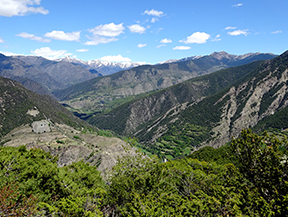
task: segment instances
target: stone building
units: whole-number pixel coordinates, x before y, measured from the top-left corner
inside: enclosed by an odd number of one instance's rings
[[[36,133],[42,133],[49,132],[51,131],[49,126],[49,122],[45,120],[41,121],[35,121],[31,124],[32,126],[32,131]]]

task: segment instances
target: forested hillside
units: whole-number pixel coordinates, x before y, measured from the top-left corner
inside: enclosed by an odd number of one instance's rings
[[[288,68],[288,52],[285,53],[274,59],[265,63],[243,78],[231,87],[212,96],[206,98],[198,103],[192,103],[188,104],[186,109],[177,117],[173,116],[174,112],[173,110],[164,118],[156,122],[150,123],[144,130],[138,131],[135,135],[151,150],[155,149],[157,153],[163,153],[174,156],[181,155],[184,151],[188,152],[194,148],[205,144],[218,147],[229,141],[233,135],[237,137],[242,129],[255,126],[260,120],[277,112],[286,107],[287,99],[287,87],[286,87]]]
[[[174,116],[175,111],[171,110],[165,117],[150,123],[144,128],[134,134],[145,146],[143,146],[154,153],[169,155],[175,157],[187,153],[197,147],[204,145],[210,145],[215,147],[219,147],[229,141],[233,136],[237,137],[243,128],[253,127],[262,119],[280,111],[287,106],[287,85],[286,87],[288,68],[288,51],[278,57],[263,64],[244,77],[237,81],[234,85],[227,89],[204,99],[198,103],[188,103],[185,110],[181,112],[178,116]]]
[[[36,216],[40,215],[49,216],[163,216],[287,216],[287,195],[288,191],[287,178],[287,140],[284,134],[281,141],[277,136],[265,133],[261,135],[252,134],[251,131],[243,130],[241,134],[241,138],[232,140],[231,145],[218,150],[218,156],[222,156],[222,161],[206,157],[209,152],[200,150],[187,158],[162,163],[156,158],[148,158],[140,154],[136,156],[127,156],[119,160],[111,172],[108,180],[103,181],[95,166],[90,166],[82,161],[60,168],[56,166],[57,158],[39,149],[32,149],[28,150],[23,146],[17,148],[9,147],[0,147],[0,215]],[[201,161],[192,158],[204,158],[208,161]]]
[[[201,101],[204,97],[214,94],[228,87],[237,80],[245,76],[265,61],[257,61],[252,63],[219,71],[206,75],[197,77],[165,89],[150,94],[139,99],[127,102],[109,112],[92,115],[85,119],[90,123],[104,129],[108,129],[123,135],[130,135],[144,126],[150,121],[165,115],[169,110],[177,106],[180,113],[186,107],[185,103]]]
[[[92,116],[88,119],[90,123],[94,124],[102,128],[113,130],[118,133],[136,137],[139,141],[142,148],[150,152],[170,158],[188,154],[196,148],[205,145],[210,145],[215,147],[219,147],[229,141],[233,136],[237,136],[243,128],[253,127],[262,119],[280,111],[286,107],[287,96],[286,83],[286,79],[288,59],[287,60],[288,53],[286,52],[272,60],[267,61],[263,63],[257,62],[220,71],[207,75],[195,78],[167,89],[158,91],[140,99],[124,104],[105,114]],[[284,124],[282,128],[288,127]]]
[[[90,125],[75,116],[61,105],[55,100],[51,97],[47,95],[42,95],[38,94],[26,89],[22,85],[15,81],[6,78],[0,77],[0,103],[1,107],[0,112],[0,125],[1,123],[0,133],[1,137],[5,135],[15,128],[24,124],[30,124],[34,121],[48,118],[57,123],[64,123],[71,126],[78,128],[85,127],[91,127]],[[37,115],[33,116],[33,115],[28,114],[28,110],[33,110],[37,111]]]

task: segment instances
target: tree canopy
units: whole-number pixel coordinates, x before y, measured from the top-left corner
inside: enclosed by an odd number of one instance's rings
[[[163,163],[156,157],[148,157],[140,152],[135,156],[127,156],[120,159],[104,182],[97,168],[81,161],[61,168],[57,167],[57,157],[53,157],[40,149],[32,149],[28,150],[23,146],[17,148],[5,147],[0,147],[0,215],[12,214],[19,216],[49,215],[54,216],[287,216],[288,212],[287,141],[285,136],[281,137],[265,133],[261,135],[254,134],[249,130],[243,130],[240,138],[232,140],[231,144],[224,146],[220,149],[206,148],[194,153],[188,157]],[[221,157],[218,161],[214,154]]]

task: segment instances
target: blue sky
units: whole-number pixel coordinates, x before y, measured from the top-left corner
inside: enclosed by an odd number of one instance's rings
[[[63,57],[67,55],[84,60],[92,60],[97,59],[115,61],[124,61],[156,63],[171,59],[178,59],[190,56],[210,54],[215,51],[225,51],[229,53],[238,55],[253,52],[260,52],[280,54],[288,49],[288,0],[282,0],[204,0],[200,1],[188,0],[171,1],[167,0],[107,0],[103,1],[93,0],[71,0],[67,1],[61,0],[0,0],[0,52],[7,54],[37,55],[52,59]]]

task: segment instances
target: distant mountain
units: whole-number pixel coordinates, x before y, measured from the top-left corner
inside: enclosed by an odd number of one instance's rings
[[[97,72],[92,73],[87,69],[79,65],[67,62],[62,62],[52,61],[41,57],[33,56],[16,56],[10,57],[0,54],[0,76],[7,77],[7,78],[16,79],[20,82],[22,82],[18,79],[22,78],[29,79],[40,84],[45,88],[46,88],[50,91],[66,88],[76,83],[82,82],[96,77],[101,75]],[[27,88],[32,89],[28,87],[28,85]]]
[[[162,62],[158,63],[160,64],[171,63],[177,62],[181,62],[191,60],[198,59],[204,56],[201,55],[199,56],[193,56],[185,58],[179,59],[172,59]]]
[[[24,78],[29,79],[40,84],[45,87],[52,90],[61,87],[61,82],[56,80],[51,76],[47,73],[37,68],[32,65],[25,62],[18,58],[9,57],[2,54],[0,54],[0,76],[13,79],[17,78],[18,81],[20,78]]]
[[[252,61],[262,60],[268,58],[269,60],[271,56],[274,57],[276,57],[277,56],[271,53],[259,53],[261,52],[255,53],[249,53],[242,55],[236,55],[228,54],[227,52],[223,51],[219,52],[215,52],[209,55],[210,56],[215,58],[219,60],[221,60],[225,59],[233,65],[232,62],[236,62],[235,66],[244,64],[246,63],[241,63],[241,60],[243,60],[247,62],[247,63],[251,62],[251,59],[253,59]],[[173,59],[162,62],[160,64],[177,62],[181,62],[198,59],[203,57],[203,55],[198,55],[200,56],[193,56],[180,59]]]
[[[105,114],[99,115],[91,116],[89,122],[102,128],[109,129],[127,136],[135,136],[143,146],[144,149],[157,154],[175,157],[186,154],[196,149],[207,145],[217,147],[221,146],[230,141],[232,136],[237,137],[243,128],[255,127],[255,129],[263,130],[269,127],[281,129],[288,129],[287,115],[288,111],[287,107],[288,103],[288,51],[273,59],[262,62],[254,62],[249,64],[223,70],[207,75],[195,78],[185,82],[157,92],[140,99],[126,103]]]
[[[40,84],[30,79],[22,77],[15,76],[11,76],[10,78],[15,81],[19,82],[21,84],[26,88],[36,93],[44,95],[48,95],[52,97],[54,97],[53,95],[48,89],[44,87]]]
[[[89,70],[77,64],[74,64],[70,62],[64,61],[54,61],[46,59],[42,57],[32,56],[17,56],[13,58],[15,58],[19,59],[33,66],[39,70],[46,73],[59,83],[57,86],[52,88],[50,87],[48,88],[52,90],[59,89],[63,89],[68,87],[74,84],[88,80],[96,77],[100,75],[97,73],[92,74]],[[44,82],[38,82],[42,84]]]
[[[155,65],[143,65],[131,69],[118,72],[108,76],[99,77],[82,83],[77,84],[63,90],[55,91],[52,93],[60,99],[60,100],[81,112],[100,111],[104,109],[111,108],[123,103],[123,99],[132,99],[136,95],[146,93],[157,90],[162,89],[198,76],[208,74],[218,70],[251,62],[261,59],[264,60],[273,58],[276,56],[272,54],[260,54],[262,53],[241,55],[241,56],[230,55],[224,52],[219,52],[206,56],[194,58],[193,60],[181,61]]]
[[[60,61],[69,62],[80,65],[88,69],[93,69],[97,71],[99,73],[103,75],[107,75],[112,74],[116,72],[118,72],[122,70],[125,70],[142,65],[143,65],[143,63],[137,62],[118,62],[102,61],[97,59],[95,60],[84,61],[79,59],[70,57],[71,56],[66,56],[65,58],[61,58],[56,60],[57,61],[62,62]]]
[[[114,109],[107,113],[102,114],[102,113],[87,117],[87,121],[92,124],[97,126],[102,129],[108,129],[122,135],[131,135],[137,132],[140,133],[142,128],[148,131],[145,127],[149,122],[154,121],[168,113],[172,110],[179,110],[173,115],[175,115],[183,109],[186,108],[185,104],[194,102],[197,103],[207,96],[212,95],[228,87],[237,80],[245,76],[263,63],[265,61],[257,61],[237,67],[232,67],[212,73],[187,80],[187,81],[172,86],[155,92],[136,100],[130,101]]]

